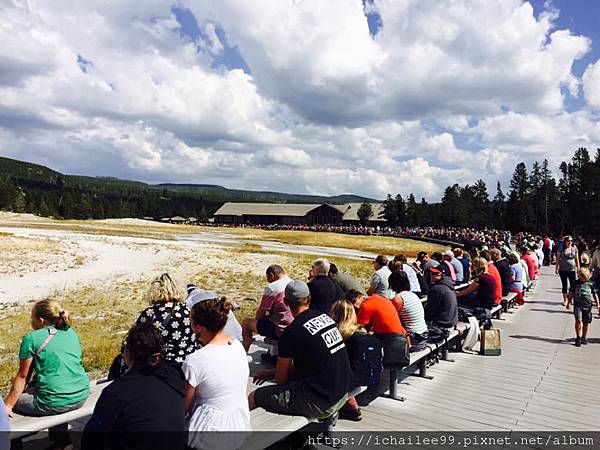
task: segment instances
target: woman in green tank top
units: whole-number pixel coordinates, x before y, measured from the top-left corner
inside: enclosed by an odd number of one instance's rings
[[[80,408],[89,396],[89,381],[82,364],[82,355],[79,337],[72,328],[68,312],[63,310],[56,301],[44,300],[36,303],[32,309],[31,318],[32,331],[24,336],[19,351],[19,368],[6,401],[7,412],[11,415],[13,410],[18,414],[32,416],[42,416],[59,414]],[[35,372],[34,381],[26,391],[28,380],[32,372]]]

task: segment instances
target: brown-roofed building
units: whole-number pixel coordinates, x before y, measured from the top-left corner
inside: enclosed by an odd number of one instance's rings
[[[362,204],[363,203],[349,203],[343,206],[347,208],[343,217],[343,225],[360,225],[360,220],[357,213]],[[372,209],[372,213],[368,221],[368,225],[373,226],[379,225],[384,226],[388,220],[382,217],[384,207],[383,203],[370,203]]]
[[[288,203],[284,204],[262,203],[225,203],[214,215],[215,223],[226,224],[247,224],[314,225],[321,224],[340,225],[342,222],[343,212],[346,208],[342,205],[314,204],[292,204]]]
[[[264,203],[225,203],[214,215],[215,223],[224,224],[253,224],[268,225],[272,224],[289,225],[359,225],[360,223],[357,212],[361,205],[360,203],[352,203],[340,205],[320,204],[296,204],[288,203],[284,204]],[[386,220],[380,216],[384,206],[380,203],[371,203],[373,213],[369,221],[369,225],[385,225]]]

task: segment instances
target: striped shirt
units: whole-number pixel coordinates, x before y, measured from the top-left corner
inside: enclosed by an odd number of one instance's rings
[[[423,306],[421,301],[414,292],[404,291],[396,295],[395,300],[400,298],[403,300],[404,306],[399,309],[396,302],[393,302],[398,310],[401,322],[405,329],[409,332],[417,334],[422,334],[428,331],[428,329],[426,324]]]

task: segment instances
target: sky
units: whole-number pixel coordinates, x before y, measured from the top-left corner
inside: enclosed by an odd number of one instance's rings
[[[398,193],[438,201],[447,185],[485,180],[492,197],[498,180],[506,189],[516,163],[547,159],[554,170],[581,145],[594,152],[600,143],[600,0],[254,0],[104,1],[98,0],[74,1],[0,0],[0,155],[42,164],[64,173],[125,178],[154,183],[162,182],[219,184],[231,188],[329,195],[348,193],[377,198]]]

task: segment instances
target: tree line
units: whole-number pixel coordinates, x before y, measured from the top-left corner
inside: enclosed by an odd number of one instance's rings
[[[148,217],[157,218],[179,216],[188,217],[193,216],[200,219],[208,219],[222,203],[218,199],[204,198],[193,192],[179,192],[167,189],[155,188],[144,183],[108,178],[100,178],[63,175],[46,167],[0,157],[0,209],[66,219],[94,219],[136,217]]]
[[[479,179],[472,185],[461,186],[457,184],[446,187],[440,203],[428,203],[423,197],[419,203],[412,193],[405,199],[399,194],[393,196],[389,193],[384,203],[382,215],[391,227],[438,226],[508,229],[514,232],[525,231],[540,233],[570,233],[580,235],[600,235],[600,149],[591,157],[587,149],[582,147],[576,150],[570,161],[564,161],[560,164],[558,181],[554,176],[547,160],[533,162],[530,171],[523,161],[516,165],[507,192],[497,181],[495,194],[492,200],[485,182]],[[361,211],[364,217],[369,210],[364,203]]]

